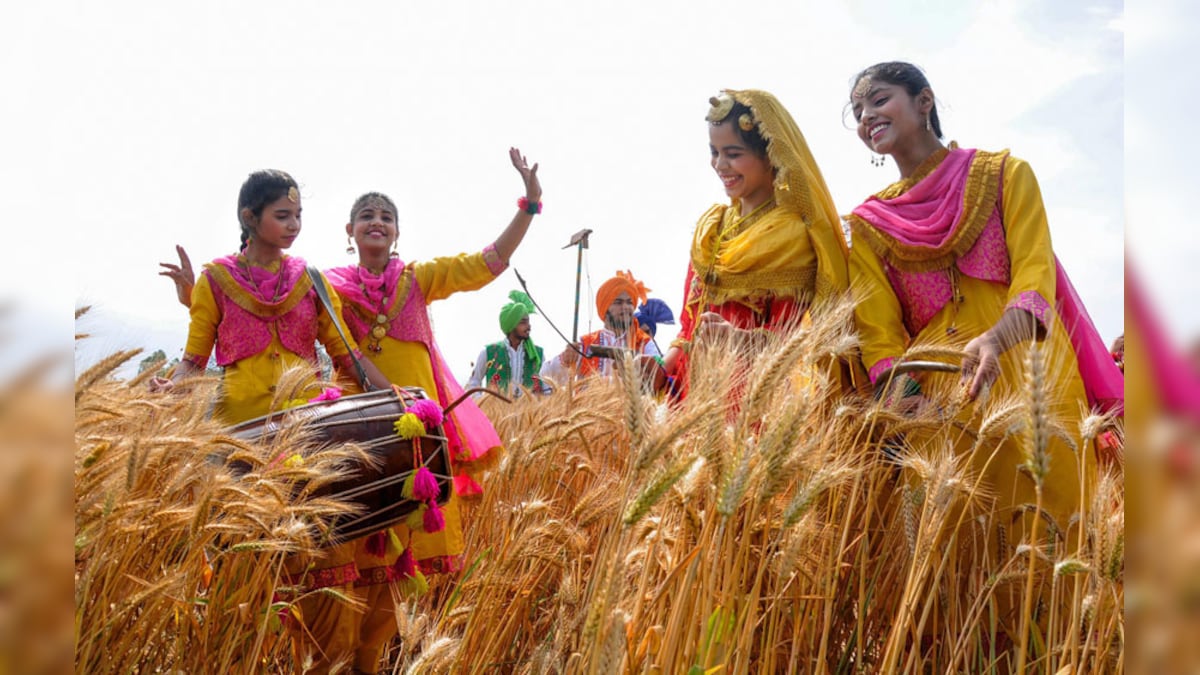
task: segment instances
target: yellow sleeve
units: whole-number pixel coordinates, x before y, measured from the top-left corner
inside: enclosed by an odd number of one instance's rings
[[[415,281],[419,284],[427,304],[447,297],[456,292],[476,290],[488,284],[508,266],[499,260],[492,245],[478,253],[434,258],[429,261],[413,263]]]
[[[193,288],[191,297],[189,330],[183,360],[188,360],[202,369],[206,366],[216,340],[217,327],[221,319],[221,313],[218,307],[207,275],[201,272]]]
[[[906,351],[908,340],[907,330],[904,325],[901,305],[886,275],[882,262],[875,252],[863,241],[856,238],[850,247],[849,270],[851,285],[856,298],[855,317],[860,336],[862,359],[870,374],[873,383],[878,372],[886,368]]]
[[[318,314],[318,338],[331,358],[335,358],[349,354],[350,348],[358,352],[358,346],[343,320],[341,299],[322,273],[321,280],[329,297],[333,310],[333,317],[326,310],[318,297],[317,301],[320,306]],[[341,328],[346,340],[339,335],[337,325]],[[347,346],[347,340],[349,344],[349,350]]]
[[[1008,254],[1010,258],[1011,277],[1006,306],[1024,309],[1037,317],[1043,330],[1049,327],[1052,316],[1053,301],[1056,295],[1056,266],[1046,214],[1036,177],[1028,163],[1023,160],[1010,156],[1005,163],[1002,199],[1002,212]]]

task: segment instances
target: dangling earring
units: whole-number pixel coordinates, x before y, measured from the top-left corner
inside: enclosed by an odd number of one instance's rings
[[[885,163],[885,157],[882,155],[876,155],[872,153],[871,158],[871,164],[876,167],[882,167]]]
[[[349,255],[354,255],[356,252],[356,250],[351,239],[349,235],[347,237],[348,246],[347,244],[346,253]]]
[[[927,116],[926,118],[926,122],[925,127],[927,131],[932,132],[931,120],[931,116]]]
[[[393,243],[392,249],[389,254],[389,258],[399,258],[398,249],[398,237]]]

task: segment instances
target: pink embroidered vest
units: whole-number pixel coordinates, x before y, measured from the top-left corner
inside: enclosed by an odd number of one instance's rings
[[[313,363],[317,363],[315,347],[318,324],[318,302],[315,291],[310,287],[305,295],[291,310],[276,318],[261,317],[240,306],[224,292],[209,271],[205,270],[221,316],[217,329],[215,356],[218,365],[223,367],[262,352],[270,345],[272,337],[271,330],[272,324],[283,345],[290,351]]]

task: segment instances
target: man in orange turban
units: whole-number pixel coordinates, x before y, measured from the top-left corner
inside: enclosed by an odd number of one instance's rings
[[[598,316],[604,321],[604,328],[581,337],[579,343],[569,346],[558,356],[547,360],[541,371],[542,376],[558,382],[564,382],[575,372],[581,377],[594,374],[609,375],[613,368],[613,359],[596,353],[624,349],[631,350],[642,363],[654,364],[661,355],[650,335],[641,328],[634,316],[636,308],[646,301],[648,289],[629,272],[619,272],[601,285],[596,294],[596,308]],[[580,359],[579,350],[587,357]],[[597,347],[608,349],[592,350]]]

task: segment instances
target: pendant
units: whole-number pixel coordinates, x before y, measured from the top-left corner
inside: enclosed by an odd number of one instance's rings
[[[954,335],[957,333],[957,329],[954,325],[947,327],[946,332],[947,335]]]
[[[378,325],[371,328],[371,335],[374,339],[379,340],[386,336],[387,332],[386,326]]]
[[[384,314],[378,314],[375,319],[375,322],[380,325],[386,325],[388,322],[388,317]]]

